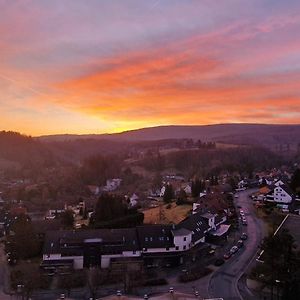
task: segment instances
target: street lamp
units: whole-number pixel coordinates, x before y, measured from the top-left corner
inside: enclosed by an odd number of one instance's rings
[[[18,284],[17,287],[17,293],[21,295],[22,295],[22,300],[23,298],[23,296],[24,284]]]
[[[276,279],[275,281],[276,285],[277,299],[279,300],[280,299],[279,294],[279,284],[282,282],[280,280]]]

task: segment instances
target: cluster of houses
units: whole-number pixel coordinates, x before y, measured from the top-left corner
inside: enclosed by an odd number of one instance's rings
[[[180,261],[183,255],[195,248],[199,245],[204,243],[207,235],[216,233],[220,236],[220,227],[226,220],[226,215],[219,215],[215,213],[199,211],[195,209],[192,214],[178,224],[164,225],[159,225],[153,224],[138,226],[134,228],[110,229],[70,230],[50,231],[46,233],[43,255],[43,261],[41,267],[51,272],[67,268],[81,269],[96,266],[103,268],[108,268],[112,263],[117,261],[144,260],[157,257],[164,258],[169,258],[171,257]]]
[[[264,203],[273,203],[284,212],[293,211],[297,205],[300,200],[291,189],[287,183],[283,180],[279,179],[280,180],[269,181],[264,184],[257,192],[252,195],[253,200],[258,201]]]
[[[122,182],[122,179],[118,178],[112,178],[114,179],[109,179],[106,181],[106,185],[104,186],[88,185],[87,187],[92,194],[94,195],[98,195],[102,192],[112,192],[119,188]]]

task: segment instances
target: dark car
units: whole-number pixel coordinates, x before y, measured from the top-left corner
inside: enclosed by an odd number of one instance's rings
[[[224,259],[229,259],[230,258],[232,254],[229,252],[227,254],[226,252],[223,256]]]
[[[240,240],[237,242],[237,246],[238,248],[242,248],[244,244],[243,240]]]
[[[237,246],[233,246],[230,250],[231,255],[232,254],[234,254],[238,251],[238,247]]]
[[[241,236],[241,240],[247,240],[248,236],[246,233],[243,233]]]
[[[223,265],[225,261],[224,260],[224,259],[219,258],[221,259],[216,259],[215,263],[214,264],[215,266],[219,266]]]

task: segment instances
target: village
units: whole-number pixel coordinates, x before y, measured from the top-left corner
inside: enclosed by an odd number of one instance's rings
[[[105,296],[112,293],[126,294],[135,292],[138,288],[147,294],[147,287],[166,286],[173,282],[193,282],[212,273],[247,246],[247,241],[252,232],[247,232],[247,210],[236,202],[239,195],[246,192],[248,202],[256,211],[257,215],[263,214],[265,218],[275,215],[280,219],[289,214],[299,215],[300,199],[291,187],[294,175],[292,169],[283,168],[256,173],[251,179],[228,176],[212,176],[206,180],[195,178],[187,180],[180,174],[166,174],[161,179],[160,188],[155,189],[151,188],[145,196],[135,192],[125,195],[119,192],[122,187],[122,178],[107,179],[106,185],[100,186],[89,185],[86,187],[90,194],[89,198],[81,198],[72,203],[61,203],[43,212],[27,207],[23,201],[7,198],[15,188],[21,186],[27,191],[34,190],[38,186],[25,181],[1,182],[1,206],[0,225],[6,260],[8,265],[4,274],[10,278],[6,282],[6,292],[30,294],[46,289],[57,295],[70,295],[73,289],[79,293]],[[134,222],[135,226],[127,227],[126,222],[112,223],[107,226],[96,227],[97,203],[101,200],[112,204],[115,194],[126,210],[130,211],[129,216],[142,215],[142,219]],[[35,267],[39,275],[34,282],[26,282],[26,268],[30,270]],[[34,260],[21,250],[26,247],[27,242],[30,249],[36,249]],[[22,240],[20,245],[18,239],[25,231],[27,236],[27,241]],[[194,294],[200,293],[195,289]]]

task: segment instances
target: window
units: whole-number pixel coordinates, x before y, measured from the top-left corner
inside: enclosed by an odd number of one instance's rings
[[[179,247],[177,246],[176,245],[175,250],[179,250]]]
[[[169,248],[167,246],[166,251],[169,251]]]
[[[183,249],[184,250],[186,250],[186,246],[184,244]]]
[[[145,241],[148,242],[148,237],[145,237]]]
[[[186,241],[186,237],[184,237],[184,241]]]
[[[136,251],[134,249],[133,254],[136,254]]]

